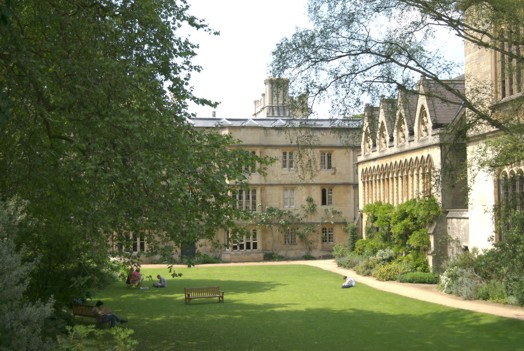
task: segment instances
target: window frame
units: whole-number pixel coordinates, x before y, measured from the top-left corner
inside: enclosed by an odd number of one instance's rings
[[[333,188],[330,188],[325,187],[321,188],[321,205],[324,206],[333,206],[334,200],[334,193]]]

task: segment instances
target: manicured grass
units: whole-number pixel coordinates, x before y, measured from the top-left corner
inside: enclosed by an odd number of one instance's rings
[[[170,278],[166,269],[143,269],[144,276],[161,274],[168,278],[168,288],[143,290],[127,288],[122,281],[97,294],[96,299],[103,299],[107,306],[129,319],[128,327],[135,330],[133,337],[140,341],[140,350],[211,350],[215,351],[258,350],[422,350],[524,350],[524,321],[509,319],[454,309],[410,299],[373,289],[357,282],[357,288],[341,289],[342,276],[315,267],[296,265],[238,266],[224,267],[210,266],[176,269],[184,275],[180,278]],[[205,299],[193,300],[190,305],[184,305],[183,288],[219,285],[225,292],[225,303],[217,303],[218,299]]]

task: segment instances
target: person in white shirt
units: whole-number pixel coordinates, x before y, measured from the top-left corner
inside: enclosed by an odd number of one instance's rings
[[[355,287],[356,285],[356,283],[354,279],[348,276],[344,276],[343,279],[344,279],[344,283],[342,284],[342,288],[348,288]]]

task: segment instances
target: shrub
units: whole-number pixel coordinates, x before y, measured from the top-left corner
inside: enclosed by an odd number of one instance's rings
[[[504,285],[499,281],[491,280],[478,287],[477,293],[477,298],[483,300],[488,300],[499,303],[506,303],[508,300]]]
[[[387,248],[379,250],[378,251],[375,256],[376,256],[379,261],[383,263],[391,262],[395,257],[396,256],[392,248],[388,247]]]
[[[335,244],[333,248],[333,255],[335,258],[335,259],[344,257],[348,255],[349,253],[349,251],[347,247],[343,245],[339,244]]]
[[[355,252],[360,255],[369,256],[375,256],[378,251],[386,248],[387,244],[380,239],[379,238],[376,238],[372,239],[362,239],[358,241],[357,242],[355,248]]]
[[[365,276],[371,276],[376,267],[377,267],[378,263],[377,259],[373,257],[362,260],[354,267],[355,272],[358,274]]]
[[[406,283],[432,284],[436,284],[438,281],[438,276],[433,273],[425,272],[407,272],[409,273],[400,274],[399,277],[399,282]]]
[[[268,252],[264,253],[264,258],[263,256],[264,261],[280,261],[285,259],[285,257],[281,256],[274,252]]]
[[[78,325],[73,327],[67,327],[67,335],[58,337],[57,351],[82,350],[111,350],[132,351],[137,349],[138,342],[130,337],[134,332],[133,330],[125,328],[119,327],[101,330],[92,325],[86,326],[82,325]]]
[[[457,295],[467,300],[475,299],[477,296],[477,291],[483,284],[481,277],[476,274],[472,268],[451,267],[445,271],[443,275],[441,275],[440,280],[439,289],[445,293]]]
[[[376,267],[372,275],[378,280],[385,281],[389,281],[398,280],[400,275],[409,272],[409,267],[406,263],[401,260],[391,262],[382,264]]]
[[[304,260],[314,260],[316,259],[313,255],[309,254],[305,254],[303,257]]]
[[[348,233],[348,248],[349,252],[353,252],[355,249],[356,242],[358,241],[358,235],[357,226],[353,223],[348,223],[346,227],[346,229]]]
[[[376,267],[372,274],[377,280],[382,281],[388,281],[397,280],[400,273],[400,268],[398,264],[393,263],[389,263],[387,264],[383,264]]]
[[[219,263],[223,261],[220,258],[211,256],[207,254],[197,254],[195,261],[195,263],[202,264],[210,264]]]
[[[366,260],[366,258],[355,253],[351,253],[347,255],[346,256],[337,258],[336,260],[337,266],[345,268],[352,269],[360,263],[361,261]]]

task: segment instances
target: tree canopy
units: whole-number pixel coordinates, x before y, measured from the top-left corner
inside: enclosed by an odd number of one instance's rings
[[[282,39],[273,52],[273,61],[271,65],[273,75],[289,77],[291,90],[298,94],[308,94],[313,104],[319,100],[331,100],[333,115],[344,116],[363,111],[363,104],[376,102],[382,96],[391,96],[400,90],[413,90],[418,79],[423,76],[440,84],[460,99],[465,107],[474,113],[473,123],[483,122],[508,132],[516,130],[495,116],[492,107],[493,99],[482,92],[488,91],[487,87],[478,86],[474,94],[464,94],[443,81],[464,74],[462,64],[446,57],[447,44],[438,47],[436,39],[443,36],[457,37],[465,42],[505,54],[516,61],[516,66],[522,67],[522,58],[502,43],[518,46],[524,44],[520,29],[524,24],[524,14],[519,0],[435,0],[431,1],[421,0],[309,0],[308,11],[312,27],[297,30],[291,37]],[[509,30],[501,31],[495,28],[508,28],[508,23],[512,25]]]
[[[199,48],[183,35],[188,29],[205,31],[212,35],[218,34],[203,21],[191,15],[186,0],[23,0],[19,1],[0,1],[0,198],[8,199],[16,196],[27,202],[26,210],[32,221],[17,238],[18,245],[25,244],[25,256],[40,258],[28,290],[35,299],[54,295],[58,302],[66,302],[72,295],[103,282],[99,274],[108,262],[108,244],[130,233],[154,233],[156,238],[177,243],[189,242],[212,236],[219,227],[233,226],[241,212],[231,206],[230,183],[245,184],[247,179],[242,170],[245,164],[263,166],[265,161],[231,146],[237,141],[216,133],[195,131],[188,122],[187,103],[215,106],[214,102],[193,95],[190,78],[202,68],[191,63]]]

